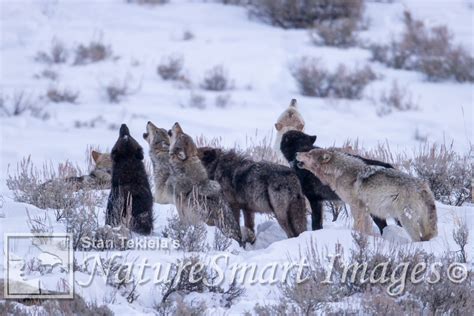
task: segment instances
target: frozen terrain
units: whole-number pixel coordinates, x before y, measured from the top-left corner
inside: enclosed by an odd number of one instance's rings
[[[80,93],[77,104],[61,103],[47,103],[44,108],[51,116],[45,121],[28,115],[15,117],[0,117],[0,192],[3,197],[0,219],[2,233],[28,232],[26,208],[33,216],[49,212],[13,200],[13,196],[6,186],[8,170],[12,170],[21,159],[30,155],[37,167],[48,161],[54,164],[68,160],[86,170],[85,150],[89,146],[111,149],[118,135],[118,126],[125,122],[147,153],[148,145],[141,137],[148,119],[161,127],[169,128],[176,120],[191,136],[221,137],[224,145],[231,146],[237,143],[245,148],[247,138],[259,139],[272,136],[276,119],[292,98],[296,98],[306,122],[306,132],[317,135],[318,146],[340,145],[348,139],[357,139],[368,148],[387,141],[394,152],[410,152],[420,144],[418,135],[431,142],[452,143],[458,152],[467,152],[473,142],[473,84],[450,81],[427,83],[419,72],[389,69],[379,63],[370,63],[370,51],[360,48],[343,49],[312,45],[305,30],[283,30],[249,18],[243,7],[200,1],[173,0],[168,4],[157,6],[128,4],[122,0],[83,1],[75,0],[1,0],[0,83],[1,93],[6,97],[23,90],[33,98],[44,96],[50,86],[71,89]],[[408,9],[428,25],[447,24],[457,41],[474,53],[472,1],[447,1],[406,0],[390,3],[368,2],[366,12],[370,25],[359,35],[365,44],[386,41],[402,30],[402,11]],[[324,230],[303,233],[299,238],[288,239],[275,221],[265,216],[257,216],[257,243],[244,250],[233,244],[228,252],[230,263],[251,262],[262,264],[297,259],[300,252],[305,250],[311,240],[315,241],[320,249],[333,249],[336,240],[349,249],[352,245],[351,224],[346,217],[332,223],[328,212]],[[303,55],[318,57],[330,69],[341,63],[351,66],[370,64],[381,77],[369,85],[364,92],[365,98],[356,101],[312,98],[301,96],[288,69],[289,62]],[[72,65],[72,56],[63,64],[49,66],[34,60],[38,51],[48,51],[54,38],[63,42],[73,55],[74,46],[100,38],[111,47],[114,57],[104,61],[81,66]],[[464,219],[471,229],[468,252],[472,267],[474,236],[474,206],[468,203],[461,207],[448,206],[438,203],[438,238],[414,245],[437,255],[455,248],[452,233],[457,219]],[[417,111],[397,112],[381,117],[377,116],[373,100],[390,87],[394,79],[407,88],[419,106]],[[212,314],[238,314],[251,310],[256,303],[270,303],[278,301],[279,295],[275,285],[245,285],[246,293],[237,300],[230,311],[207,299]],[[118,294],[116,301],[107,305],[117,314],[153,314],[153,307],[161,295],[150,285],[138,288],[139,298],[131,304]],[[159,78],[156,69],[161,60],[171,54],[183,55],[186,73],[192,83],[190,88]],[[199,83],[207,70],[216,65],[223,65],[234,82],[234,89],[222,92],[212,92],[201,89]],[[76,287],[76,291],[91,301],[108,302],[110,289],[101,278],[96,278],[89,288]],[[182,252],[171,250],[127,251],[122,255],[139,258],[145,256],[151,261],[172,262],[183,256]],[[118,104],[108,102],[103,88],[112,81],[128,81],[133,92]],[[372,244],[406,243],[408,238],[403,230],[391,224],[384,232],[384,236],[370,238]],[[159,237],[168,217],[175,211],[172,206],[155,204],[156,219],[154,237]],[[188,106],[191,94],[204,95],[206,107],[202,110]],[[59,74],[56,82],[34,76],[48,67]],[[218,96],[228,96],[230,101],[225,108],[216,107],[215,100]],[[87,280],[87,275],[76,271],[76,281]],[[76,127],[94,120],[98,122],[94,127]],[[189,40],[182,40],[186,30],[195,36]],[[54,232],[64,231],[63,225],[54,223]],[[74,255],[78,261],[88,254],[79,252]],[[208,239],[212,238],[214,228],[209,228]],[[211,256],[219,252],[211,251],[205,254]]]

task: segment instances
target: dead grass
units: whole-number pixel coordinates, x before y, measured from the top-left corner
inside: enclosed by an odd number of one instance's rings
[[[334,98],[357,99],[362,98],[362,94],[364,89],[369,83],[377,78],[372,69],[368,66],[361,68],[349,69],[344,65],[339,65],[337,69],[333,72],[326,69],[317,58],[302,57],[290,64],[290,70],[298,85],[301,94],[307,96],[326,98],[330,97]]]

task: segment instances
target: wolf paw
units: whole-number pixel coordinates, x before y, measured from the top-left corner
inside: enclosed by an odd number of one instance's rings
[[[241,227],[242,239],[243,243],[245,243],[247,242],[253,245],[255,243],[256,239],[255,233],[253,231],[246,227]]]

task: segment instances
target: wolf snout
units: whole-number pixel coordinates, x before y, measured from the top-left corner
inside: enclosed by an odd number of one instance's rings
[[[119,133],[120,137],[126,136],[130,136],[130,133],[128,128],[126,124],[122,124],[120,128],[120,129]]]

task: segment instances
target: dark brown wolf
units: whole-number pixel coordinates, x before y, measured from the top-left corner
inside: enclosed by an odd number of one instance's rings
[[[245,226],[254,233],[254,212],[274,214],[278,222],[289,237],[296,237],[306,230],[306,216],[305,201],[298,178],[292,169],[284,166],[268,162],[256,162],[235,151],[226,151],[221,149],[206,147],[198,148],[199,156],[211,179],[218,181],[222,188],[225,197],[233,211],[235,218],[240,221],[240,210],[243,210]]]
[[[136,140],[131,136],[128,127],[122,123],[120,130],[118,139],[111,151],[112,165],[112,184],[107,206],[106,219],[106,224],[110,225],[114,227],[122,224],[124,219],[131,216],[130,225],[131,230],[141,234],[150,235],[153,229],[153,199],[147,175],[143,161],[144,157],[143,150]]]

